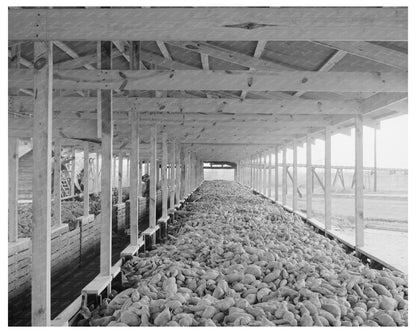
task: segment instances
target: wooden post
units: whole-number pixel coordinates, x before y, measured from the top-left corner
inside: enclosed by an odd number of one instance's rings
[[[297,210],[298,206],[298,195],[297,191],[298,187],[297,180],[297,142],[295,139],[293,142],[293,174],[292,178],[293,176],[292,201],[292,206],[293,210]]]
[[[126,174],[126,178],[125,183],[128,184],[129,184],[130,174],[130,156],[126,156],[126,170],[127,170]]]
[[[312,179],[313,179],[311,163],[311,139],[310,135],[307,135],[306,142],[306,165],[307,163],[306,170],[306,210],[307,216],[309,219],[312,215]]]
[[[269,152],[268,157],[268,197],[271,198],[271,194],[272,182],[271,184],[272,176],[272,169],[271,156],[272,158],[271,152]]]
[[[53,42],[34,42],[34,90],[33,135],[33,206],[32,229],[32,246],[31,281],[32,285],[31,310],[32,326],[49,326],[51,317],[51,193],[51,157],[52,135],[52,98],[53,76]]]
[[[8,222],[8,242],[16,242],[18,238],[18,168],[19,158],[18,153],[19,139],[15,137],[9,137],[8,145],[8,149],[9,187],[8,210],[9,217]]]
[[[170,165],[170,180],[169,178],[170,184],[170,206],[169,204],[170,209],[173,209],[175,204],[175,175],[176,175],[175,171],[176,151],[176,139],[173,139],[171,146]]]
[[[143,161],[139,160],[141,159],[139,158],[138,169],[138,194],[139,198],[143,196],[142,189],[142,184],[143,166]],[[140,153],[139,152],[139,157],[140,157]]]
[[[253,187],[253,156],[250,156],[250,173],[249,184],[252,189]]]
[[[279,148],[276,144],[275,149],[275,201],[277,202],[279,197],[278,194],[278,187],[279,183],[278,172],[278,156]]]
[[[176,184],[176,201],[178,204],[181,198],[180,194],[181,192],[181,165],[180,161],[181,153],[181,148],[179,143],[178,142],[175,146],[176,156],[175,155],[176,161],[176,170],[175,168],[176,174],[176,180],[175,178]]]
[[[151,126],[150,145],[150,178],[149,201],[149,227],[156,227],[156,191],[157,173],[156,175],[157,169],[157,125]]]
[[[84,142],[84,175],[83,182],[84,186],[83,193],[83,199],[84,203],[83,207],[84,211],[84,216],[88,216],[89,214],[89,146],[88,142]]]
[[[75,146],[72,150],[72,153],[73,159],[71,163],[71,196],[74,196],[75,192],[75,181],[76,173],[75,169],[76,163],[76,149]]]
[[[122,202],[122,191],[123,185],[122,187],[123,175],[123,155],[120,151],[118,155],[118,204],[121,204]]]
[[[113,155],[112,164],[113,162],[112,177],[112,184],[114,185],[116,182],[116,157],[117,156]]]
[[[131,124],[131,150],[130,157],[131,155],[130,170],[130,237],[130,245],[138,245],[138,239],[139,230],[138,226],[139,212],[139,207],[138,203],[139,193],[142,194],[139,191],[139,184],[141,184],[141,175],[139,172],[139,163],[141,166],[141,162],[139,159],[139,114],[137,110],[133,110],[130,114]]]
[[[287,148],[285,147],[282,152],[282,204],[285,205],[286,205],[287,190],[287,171],[286,156]]]
[[[377,192],[377,129],[375,126],[374,131],[374,192]]]
[[[331,218],[331,133],[329,127],[326,127],[325,130],[325,229],[330,231],[332,227]]]
[[[112,165],[113,147],[113,121],[112,98],[112,89],[103,89],[101,92],[101,103],[102,119],[101,123],[102,141],[102,156],[101,179],[101,227],[100,250],[100,274],[104,276],[111,276],[112,240],[112,168],[116,165]],[[111,50],[112,42],[108,41],[101,41],[101,66],[103,70],[111,69]]]
[[[100,178],[99,175],[100,171],[99,164],[99,152],[96,152],[96,168],[95,181],[96,185],[95,192],[97,192],[97,194],[100,190],[99,182]]]
[[[102,106],[101,97],[101,90],[97,88],[97,138],[102,138],[101,126],[102,120],[102,115],[101,104]],[[96,50],[97,56],[97,70],[101,69],[101,41],[98,41],[97,44],[97,52]]]
[[[180,155],[181,173],[181,188],[180,197],[183,199],[185,195],[186,191],[186,158],[186,150],[182,145],[180,151],[181,151]]]
[[[355,239],[355,244],[358,248],[364,246],[364,206],[363,183],[363,116],[358,114],[355,118],[355,232],[356,230]]]
[[[167,133],[164,131],[162,135],[162,164],[161,171],[162,193],[162,218],[167,218],[168,216],[168,211],[167,213],[168,205],[168,190],[167,171],[168,149],[167,137]]]
[[[55,160],[54,169],[54,218],[55,222],[54,226],[58,227],[61,226],[61,143],[59,137],[55,139],[54,150],[54,155]]]

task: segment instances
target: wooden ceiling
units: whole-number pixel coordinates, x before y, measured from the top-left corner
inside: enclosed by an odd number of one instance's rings
[[[63,137],[68,146],[87,139],[94,150],[100,147],[97,130],[97,89],[113,89],[114,133],[114,150],[127,152],[130,148],[130,114],[138,111],[140,116],[141,157],[147,158],[151,125],[158,124],[158,142],[163,131],[167,131],[169,140],[187,145],[200,159],[212,161],[236,161],[277,145],[291,145],[295,139],[302,143],[308,133],[319,139],[327,125],[334,132],[344,132],[352,127],[355,115],[363,114],[366,125],[376,126],[380,120],[407,113],[407,8],[243,8],[209,8],[55,8],[9,8],[9,136],[32,137],[33,89],[33,41],[54,41],[54,61],[53,135]],[[99,40],[112,40],[112,70],[101,70],[97,66],[97,45]],[[131,69],[131,41],[138,45],[138,69]]]

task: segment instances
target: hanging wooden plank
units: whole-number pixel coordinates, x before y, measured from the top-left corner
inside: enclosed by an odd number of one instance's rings
[[[278,192],[279,184],[279,179],[278,175],[279,175],[278,169],[279,167],[278,160],[279,146],[276,145],[275,148],[275,190],[275,201],[277,202],[279,198]]]
[[[364,247],[364,210],[363,177],[363,116],[356,116],[355,121],[355,245],[358,247]]]
[[[101,146],[102,152],[101,183],[101,225],[100,248],[100,274],[104,276],[111,276],[112,238],[112,178],[113,137],[113,122],[112,99],[112,93],[111,89],[103,89],[101,92],[101,104],[102,120],[101,124],[102,142]],[[110,41],[101,41],[101,66],[103,70],[111,69],[111,51],[112,45]]]
[[[292,179],[293,177],[292,183],[293,187],[292,188],[292,206],[293,210],[297,210],[298,208],[298,195],[297,190],[298,192],[298,187],[297,166],[297,142],[295,139],[293,142],[293,174]]]
[[[326,126],[325,131],[325,230],[332,230],[331,211],[331,195],[332,193],[331,182],[331,135],[330,128]]]
[[[139,230],[138,224],[139,218],[139,208],[138,201],[141,196],[141,186],[138,186],[142,183],[141,176],[141,167],[139,169],[139,165],[141,166],[141,162],[139,159],[139,114],[136,112],[131,112],[131,143],[132,141],[130,156],[131,156],[130,169],[130,245],[138,245],[139,241],[139,236],[138,238]]]
[[[287,91],[348,92],[408,92],[407,80],[407,72],[380,72],[376,75],[371,72],[337,72],[287,71],[278,72],[260,71],[246,71],[234,70],[230,71],[208,70],[157,71],[151,70],[147,71],[119,70],[92,70],[81,69],[77,70],[62,70],[54,72],[54,87],[61,89],[119,89],[122,85],[124,90],[236,90],[259,91]],[[9,88],[31,88],[33,84],[32,69],[9,69]]]
[[[312,164],[311,140],[311,136],[307,134],[306,147],[306,209],[307,217],[310,218],[312,217],[312,197],[313,193],[312,188],[312,179],[313,177],[311,164]]]
[[[156,146],[157,138],[157,125],[155,125],[151,128],[150,137],[150,182],[149,187],[150,185],[149,194],[149,227],[153,229],[156,225],[156,195],[157,173],[157,150]]]
[[[168,189],[167,170],[168,152],[167,133],[164,131],[162,134],[162,155],[161,174],[162,196],[162,218],[165,219],[168,217]]]
[[[286,205],[287,187],[287,174],[286,155],[287,149],[285,146],[284,149],[282,151],[282,204],[285,205]]]
[[[8,22],[9,40],[144,40],[148,41],[181,40],[239,41],[244,40],[248,41],[263,40],[328,40],[357,41],[378,40],[405,41],[408,37],[408,12],[407,8],[388,7],[380,8],[348,7],[344,8],[332,7],[245,8],[241,7],[217,8],[211,7],[201,8],[85,8],[55,8],[51,9],[41,8],[32,9],[12,8],[8,11]]]
[[[34,47],[34,67],[33,71],[34,107],[33,150],[33,198],[32,237],[32,271],[31,275],[32,281],[31,313],[32,321],[32,326],[49,326],[51,318],[51,189],[51,157],[52,135],[52,104],[53,70],[53,47],[51,42],[35,42]]]
[[[9,179],[8,206],[8,242],[16,242],[18,238],[18,181],[19,159],[18,153],[19,139],[17,138],[9,137],[8,146],[8,175]]]
[[[123,185],[122,187],[123,177],[123,155],[120,151],[118,155],[118,204],[121,204],[122,202],[122,191]]]
[[[89,186],[89,146],[88,142],[84,142],[84,168],[83,183],[84,187],[83,192],[83,200],[84,204],[83,206],[84,212],[84,216],[88,216],[89,214],[89,195],[90,191]]]
[[[53,204],[54,210],[54,227],[61,227],[61,143],[59,138],[56,138],[54,146],[54,206]]]

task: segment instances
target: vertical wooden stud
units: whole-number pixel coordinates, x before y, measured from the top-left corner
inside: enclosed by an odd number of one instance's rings
[[[61,142],[59,137],[55,138],[54,151],[54,156],[55,160],[54,167],[54,217],[55,222],[54,226],[58,227],[61,226]]]
[[[102,134],[102,156],[101,179],[101,227],[100,250],[100,274],[106,276],[111,275],[111,265],[112,251],[111,247],[112,241],[112,181],[112,166],[115,170],[115,164],[112,165],[113,149],[113,121],[112,98],[112,89],[103,89],[101,92],[101,102],[102,120],[100,125]],[[101,68],[104,70],[111,69],[111,53],[112,41],[101,41]]]
[[[313,174],[312,176],[311,157],[312,156],[311,149],[311,139],[310,135],[307,135],[306,142],[306,210],[307,216],[309,219],[312,215],[312,180]]]
[[[170,184],[170,208],[173,209],[175,204],[175,180],[176,174],[175,170],[176,152],[176,139],[173,139],[171,146],[171,152],[170,157],[171,155],[170,162],[170,180],[169,178]]]
[[[271,194],[272,184],[271,179],[272,181],[272,172],[271,153],[269,153],[268,156],[268,197],[271,198]]]
[[[162,134],[162,164],[161,171],[162,193],[162,218],[167,218],[168,214],[167,210],[168,206],[168,190],[167,171],[168,151],[167,134],[165,130]]]
[[[88,142],[84,142],[84,170],[83,185],[84,183],[83,196],[84,204],[83,206],[84,216],[88,216],[89,214],[89,146]]]
[[[355,233],[355,244],[358,248],[364,246],[364,214],[363,173],[363,116],[358,114],[355,118]]]
[[[149,227],[156,227],[156,200],[157,166],[157,125],[151,126],[150,145],[150,178],[149,201]]]
[[[278,163],[278,158],[279,148],[276,144],[275,149],[275,201],[277,202],[279,198],[278,192],[279,184],[279,179],[278,174],[279,176],[278,168],[279,164]]]
[[[282,152],[282,204],[285,205],[286,205],[287,190],[287,169],[286,158],[287,148],[285,147]]]
[[[122,187],[123,177],[123,154],[120,152],[119,151],[118,158],[118,198],[118,204],[121,204],[122,202],[122,191],[123,185]]]
[[[139,184],[141,184],[141,175],[139,169],[139,163],[141,166],[141,162],[139,159],[139,114],[137,110],[133,110],[130,114],[131,124],[131,150],[130,154],[131,158],[130,165],[130,245],[138,245],[138,239],[139,229],[138,225],[139,215],[139,207],[138,203],[139,195],[141,196],[141,192],[139,192]]]
[[[329,127],[326,127],[325,130],[325,229],[330,231],[332,227],[331,218],[331,191],[332,193],[331,186],[331,133]]]
[[[178,142],[175,146],[176,156],[176,170],[175,168],[176,174],[176,180],[175,178],[176,184],[176,201],[178,204],[181,198],[180,194],[181,188],[181,165],[180,160],[181,152],[181,148],[179,143]]]
[[[75,181],[76,173],[75,169],[76,163],[76,149],[74,146],[72,149],[72,155],[73,159],[71,163],[71,186],[70,184],[71,190],[71,196],[74,196],[75,192]]]
[[[297,181],[297,142],[295,139],[293,142],[293,189],[292,196],[293,194],[292,201],[292,206],[293,210],[297,210],[298,206],[298,197],[297,190],[298,186]]]
[[[31,274],[32,282],[31,312],[32,318],[32,326],[49,326],[51,317],[51,201],[51,156],[52,134],[52,99],[53,77],[53,47],[52,42],[34,42],[34,81],[33,144],[33,206],[32,229],[32,270]]]
[[[9,172],[8,170],[9,184],[8,211],[8,242],[16,242],[18,238],[18,168],[19,159],[18,152],[19,139],[15,137],[9,137],[8,146],[8,164]]]

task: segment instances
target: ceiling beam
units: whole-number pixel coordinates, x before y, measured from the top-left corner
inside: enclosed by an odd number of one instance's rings
[[[370,72],[310,72],[306,71],[286,72],[271,72],[258,71],[254,72],[240,71],[169,71],[103,70],[63,70],[54,72],[54,88],[63,89],[111,89],[138,90],[239,90],[262,91],[299,91],[360,92],[407,92],[407,73],[395,72],[376,73]],[[9,69],[9,87],[16,88],[31,88],[33,84],[33,71],[26,69]]]
[[[204,8],[80,8],[9,8],[8,13],[8,22],[9,40],[49,40],[53,41],[78,40],[143,40],[245,40],[249,41],[262,39],[269,40],[355,40],[359,41],[376,40],[405,41],[408,37],[408,11],[406,7],[367,8],[363,7],[336,7],[246,8],[242,7],[224,8],[208,7]]]
[[[243,100],[236,99],[180,98],[159,98],[113,97],[113,112],[123,112],[133,110],[140,112],[144,112],[179,113],[184,114],[197,113],[220,114],[271,114],[275,115],[286,114],[290,115],[301,114],[327,115],[334,114],[361,114],[359,100],[336,101],[324,100],[308,100],[306,99],[284,100],[247,99]],[[64,112],[96,111],[96,97],[55,97],[53,105],[54,110]],[[33,99],[22,96],[9,96],[8,103],[9,111],[14,112],[33,112]]]
[[[400,52],[392,49],[375,44],[367,42],[356,42],[334,41],[326,41],[324,42],[315,42],[315,43],[329,47],[361,57],[384,64],[395,68],[406,71],[408,70],[408,57],[407,53]]]
[[[339,50],[335,52],[334,53],[329,59],[323,63],[323,64],[319,69],[318,71],[323,72],[327,72],[331,70],[337,63],[343,59],[347,52]],[[299,97],[305,92],[303,91],[298,91],[292,96]]]
[[[253,56],[255,59],[259,59],[267,43],[267,41],[265,40],[259,40],[258,42],[257,40],[256,48]],[[244,99],[245,99],[247,94],[247,90],[242,90],[241,95],[240,97]],[[250,69],[256,69],[251,67]]]

